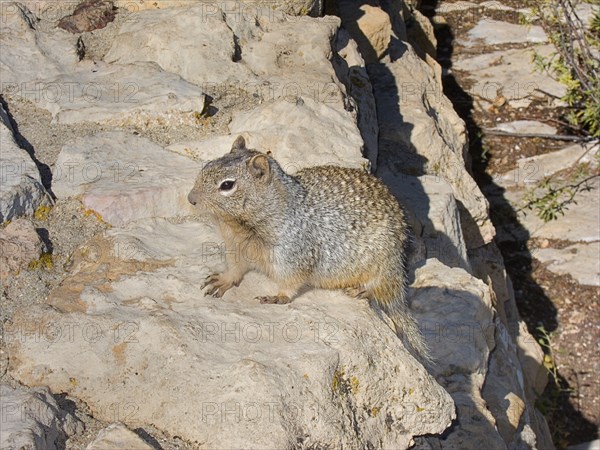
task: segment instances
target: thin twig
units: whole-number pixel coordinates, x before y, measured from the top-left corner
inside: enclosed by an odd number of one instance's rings
[[[550,197],[556,193],[562,193],[568,190],[573,189],[575,190],[570,193],[569,199],[563,201],[558,205],[561,207],[571,202],[575,196],[580,190],[580,186],[588,182],[597,177],[600,177],[600,174],[594,174],[583,179],[578,182],[565,185],[555,189],[551,188],[550,192],[542,196],[529,201],[519,208],[518,207],[517,212],[521,212],[527,209],[532,209],[533,204],[540,202],[540,201]],[[592,188],[587,187],[587,190],[591,190]]]
[[[545,95],[551,98],[558,99],[556,100],[561,100],[562,98],[562,97],[555,95],[551,93],[538,88],[534,88],[533,90],[540,93]]]
[[[570,123],[566,121],[555,118],[551,118],[547,119],[548,122],[552,122],[559,125],[565,126],[570,128],[574,128],[572,123]],[[589,131],[588,133],[587,130],[583,130],[579,129],[577,130],[579,131],[588,135],[589,135]]]
[[[511,137],[528,138],[540,138],[547,139],[568,141],[583,142],[589,142],[600,138],[592,137],[583,137],[564,135],[558,135],[538,133],[521,133],[490,129],[483,129],[483,132],[487,134],[494,135]]]
[[[600,177],[600,174],[596,173],[585,178],[576,183],[572,183],[568,185],[563,186],[564,189],[569,188],[573,189],[577,188],[583,184],[597,177]]]

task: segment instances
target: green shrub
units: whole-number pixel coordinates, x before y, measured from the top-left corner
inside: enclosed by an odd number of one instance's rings
[[[572,125],[588,133],[595,138],[600,136],[600,6],[596,10],[590,24],[584,24],[575,12],[574,5],[571,0],[540,0],[533,6],[550,40],[557,49],[557,53],[549,57],[543,57],[538,54],[534,55],[534,62],[539,69],[547,71],[556,79],[567,87],[567,92],[563,99],[571,109],[568,118]]]

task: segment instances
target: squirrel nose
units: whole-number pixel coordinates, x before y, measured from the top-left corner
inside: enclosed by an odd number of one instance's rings
[[[193,195],[193,192],[190,192],[187,198],[190,203],[195,206],[197,203],[197,201]]]

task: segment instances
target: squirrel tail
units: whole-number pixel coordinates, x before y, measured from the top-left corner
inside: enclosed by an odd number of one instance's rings
[[[387,281],[376,286],[373,290],[373,296],[381,309],[391,318],[395,326],[395,330],[397,335],[402,341],[409,352],[423,364],[426,368],[431,369],[436,368],[436,363],[432,357],[428,346],[408,306],[406,296],[406,289],[404,283],[405,276],[403,272],[399,274],[391,274],[381,278]]]
[[[404,308],[395,308],[395,311],[390,311],[390,316],[396,328],[396,334],[400,337],[407,348],[425,367],[430,369],[435,367],[435,362],[431,355],[430,350],[421,332],[418,327],[417,323],[406,307]]]

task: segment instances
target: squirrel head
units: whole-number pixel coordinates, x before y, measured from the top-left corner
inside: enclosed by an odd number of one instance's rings
[[[247,148],[243,137],[239,135],[233,144],[230,152],[222,157],[208,162],[200,172],[193,188],[188,196],[188,200],[191,204],[209,211],[218,218],[232,218],[241,222],[251,222],[258,219],[262,210],[267,210],[267,199],[274,193],[273,184],[282,179],[285,175],[278,163],[271,157],[258,151]]]

